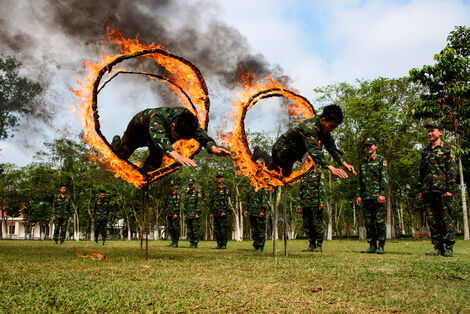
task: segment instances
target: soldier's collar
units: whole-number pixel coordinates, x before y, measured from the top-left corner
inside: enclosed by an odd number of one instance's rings
[[[371,159],[375,161],[376,159],[376,153],[375,151],[373,155],[368,157],[368,161],[372,160]]]

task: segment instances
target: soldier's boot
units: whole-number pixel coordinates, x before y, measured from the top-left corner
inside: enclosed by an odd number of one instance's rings
[[[213,249],[221,249],[221,244],[218,243],[216,247],[212,248]]]
[[[257,246],[253,246],[255,247],[250,251],[254,252],[258,252],[258,247]]]
[[[439,256],[444,254],[444,249],[443,245],[437,245],[435,246],[434,247],[434,251],[432,252],[428,252],[424,255],[431,256]]]
[[[442,255],[445,257],[453,257],[453,245],[446,245],[444,253]]]
[[[193,243],[193,248],[198,248],[198,243]]]
[[[174,243],[173,241],[167,246],[169,247],[173,247]]]
[[[377,249],[376,244],[377,243],[369,243],[370,247],[366,250],[361,251],[361,253],[365,253],[370,254],[375,253]]]
[[[98,240],[96,240],[94,244],[97,245],[98,245]]]
[[[262,159],[265,163],[265,164],[268,168],[271,166],[272,162],[272,158],[268,153],[263,150],[258,146],[255,146],[253,152],[253,157],[256,162],[258,159]]]
[[[64,240],[62,240],[61,239],[60,244],[64,244]]]
[[[54,240],[54,245],[57,245],[58,243],[58,241],[56,240]]]
[[[316,246],[315,242],[310,242],[309,247],[306,249],[301,251],[304,252],[314,252],[316,248]]]
[[[259,248],[258,246],[257,252],[263,252],[264,248],[265,247],[260,246]]]
[[[118,149],[121,139],[119,135],[115,135],[112,140],[111,145],[111,146],[115,152],[116,154],[118,151]]]
[[[377,254],[384,254],[384,249],[385,241],[379,241],[378,247],[377,248],[375,252]]]
[[[226,245],[223,245],[219,248],[222,250],[226,250]]]
[[[106,245],[106,240],[103,240],[103,245]]]
[[[189,249],[190,248],[194,248],[194,245],[191,241]]]
[[[316,249],[315,247],[315,252],[322,252],[322,242],[318,242],[317,245]]]

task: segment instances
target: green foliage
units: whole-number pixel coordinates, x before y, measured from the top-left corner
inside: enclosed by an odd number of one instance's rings
[[[42,86],[38,83],[19,75],[19,70],[21,63],[13,57],[9,56],[4,59],[0,54],[0,140],[8,138],[15,130],[20,118],[38,114],[48,116],[48,112],[40,112],[41,108],[38,105],[38,97],[42,91]]]

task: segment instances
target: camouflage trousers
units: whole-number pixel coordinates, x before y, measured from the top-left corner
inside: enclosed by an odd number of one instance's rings
[[[229,220],[227,216],[214,216],[214,235],[216,239],[218,246],[222,246],[227,244],[228,238],[228,233],[229,229],[228,226]]]
[[[322,245],[323,240],[324,236],[324,231],[322,223],[323,223],[323,210],[318,209],[318,205],[314,207],[302,207],[303,225],[303,229],[305,233],[309,240],[310,244],[314,245],[316,240],[318,245]]]
[[[200,222],[200,218],[186,218],[187,230],[187,235],[188,239],[191,244],[197,244],[199,241]]]
[[[262,159],[265,161],[266,167],[270,170],[274,170],[282,173],[284,177],[288,177],[292,172],[293,165],[296,161],[290,154],[283,141],[277,140],[272,149],[271,155],[259,147],[255,148],[255,152],[253,153],[253,157],[255,160]]]
[[[94,225],[94,239],[97,243],[100,232],[102,236],[102,240],[105,241],[107,236],[107,220],[95,220]]]
[[[119,144],[116,148],[118,156],[123,159],[128,159],[137,148],[144,147],[148,147],[149,151],[149,154],[143,164],[142,169],[149,170],[153,170],[158,169],[161,165],[163,157],[163,153],[158,147],[154,145],[150,136],[149,130],[142,127],[142,126],[139,122],[138,118],[134,117],[129,123],[125,132]]]
[[[364,221],[366,232],[367,242],[375,244],[376,245],[377,240],[385,243],[386,237],[386,209],[385,204],[381,204],[377,202],[377,199],[367,199],[363,201]]]
[[[54,221],[54,233],[53,237],[55,242],[58,242],[59,240],[59,231],[60,233],[60,242],[63,242],[65,239],[67,229],[68,219],[66,218],[58,218],[56,217]]]
[[[258,216],[260,215],[250,215],[249,218],[252,235],[253,241],[253,247],[258,248],[264,248],[264,247],[266,236],[265,232],[266,228],[266,218],[265,216],[261,217]]]
[[[443,244],[448,245],[453,245],[455,242],[455,226],[453,218],[453,197],[444,197],[442,193],[423,193],[423,203],[426,215],[426,217],[430,230],[432,241],[432,243],[436,246]]]
[[[176,242],[176,244],[179,240],[180,234],[180,220],[179,216],[175,219],[174,220],[173,215],[165,217],[167,218],[167,222],[169,233],[170,237],[171,235],[172,242]]]

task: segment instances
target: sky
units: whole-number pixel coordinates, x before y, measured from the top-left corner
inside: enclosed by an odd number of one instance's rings
[[[335,0],[325,1],[289,0],[201,0],[173,1],[146,1],[139,9],[143,16],[151,18],[158,16],[163,22],[151,27],[164,26],[161,30],[146,31],[145,25],[117,19],[116,25],[129,35],[138,29],[143,40],[164,39],[167,33],[170,47],[199,67],[207,82],[211,99],[211,118],[209,133],[213,136],[225,124],[221,116],[230,112],[230,102],[236,98],[234,86],[224,80],[220,70],[235,68],[232,63],[238,60],[243,64],[252,57],[262,69],[259,73],[273,73],[279,77],[288,76],[290,87],[312,101],[315,96],[313,88],[341,82],[353,82],[357,79],[373,79],[379,77],[397,78],[408,75],[409,69],[433,63],[433,56],[445,47],[448,34],[457,25],[470,25],[470,1],[454,0],[439,1],[433,0]],[[0,54],[18,56],[23,63],[22,73],[32,79],[45,80],[46,84],[46,99],[55,105],[44,109],[54,112],[55,119],[48,121],[25,120],[13,137],[0,142],[0,162],[10,162],[21,166],[33,161],[34,154],[42,148],[41,143],[62,136],[77,136],[81,130],[78,116],[69,110],[76,102],[69,88],[76,88],[76,77],[83,78],[84,72],[82,64],[84,60],[96,61],[100,52],[112,53],[99,41],[103,38],[93,31],[93,22],[102,23],[92,12],[89,19],[85,16],[75,22],[73,14],[88,10],[86,1],[64,1],[50,9],[50,0],[0,0],[0,36]],[[112,82],[99,98],[104,133],[108,138],[123,132],[127,123],[135,113],[160,101],[157,92],[141,80],[129,81],[126,77]],[[277,120],[283,113],[277,104],[263,103],[250,110],[246,120],[247,127],[253,130],[273,131]],[[100,18],[106,17],[106,10],[114,10],[111,5],[98,8]],[[80,34],[75,34],[78,25]]]

